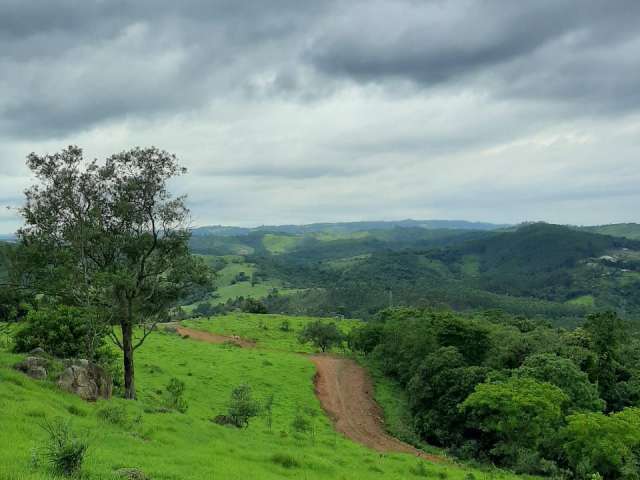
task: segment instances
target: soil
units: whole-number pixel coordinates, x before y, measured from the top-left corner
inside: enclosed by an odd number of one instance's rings
[[[390,452],[409,453],[433,462],[444,462],[445,458],[425,453],[412,446],[397,439],[386,433],[384,426],[383,413],[373,397],[373,384],[367,373],[362,367],[352,360],[328,355],[315,355],[310,358],[316,366],[317,372],[315,379],[316,393],[324,410],[332,420],[336,430],[353,440],[379,452]]]

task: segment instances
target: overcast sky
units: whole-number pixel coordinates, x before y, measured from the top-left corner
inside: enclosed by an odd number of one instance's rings
[[[452,218],[512,223],[529,220],[582,224],[640,221],[640,0],[410,1],[197,0],[73,1],[0,0],[0,205],[19,206],[23,190],[31,181],[23,162],[28,152],[53,153],[72,143],[83,147],[87,158],[100,158],[133,146],[155,145],[177,154],[190,173],[172,185],[175,193],[188,193],[195,224],[251,225],[353,220]],[[0,210],[0,232],[12,231],[20,222],[13,209]]]

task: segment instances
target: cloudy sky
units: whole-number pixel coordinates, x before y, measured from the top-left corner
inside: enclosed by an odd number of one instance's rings
[[[176,193],[188,193],[195,224],[253,225],[326,221],[417,218],[449,218],[503,222],[534,220],[581,224],[640,221],[640,3],[636,0],[435,1],[421,0],[264,1],[218,0],[55,1],[0,0],[0,205],[19,206],[23,190],[31,181],[23,162],[27,152],[52,153],[72,143],[84,147],[87,158],[100,158],[135,145],[154,145],[176,153],[190,171],[172,186]],[[20,223],[13,209],[0,210],[0,232],[12,231]]]

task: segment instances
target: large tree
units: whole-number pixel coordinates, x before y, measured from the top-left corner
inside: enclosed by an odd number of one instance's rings
[[[109,327],[106,332],[123,351],[125,398],[135,398],[134,351],[142,345],[157,323],[167,318],[169,309],[187,289],[207,282],[206,268],[188,253],[188,212],[183,197],[173,198],[166,188],[169,179],[186,172],[179,165],[175,156],[155,148],[136,148],[113,155],[100,164],[96,161],[85,162],[80,148],[71,146],[59,153],[41,156],[31,153],[26,163],[35,175],[37,183],[26,191],[26,202],[22,210],[26,225],[18,232],[23,248],[29,251],[30,277],[37,289],[66,303],[86,308],[91,313],[88,317],[97,331],[105,324],[119,325],[119,335]]]

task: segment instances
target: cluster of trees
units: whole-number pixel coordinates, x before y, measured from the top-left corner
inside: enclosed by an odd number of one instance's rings
[[[591,314],[582,327],[571,331],[551,327],[547,322],[527,320],[495,311],[473,316],[411,309],[390,309],[382,312],[373,321],[351,333],[349,341],[352,348],[370,357],[388,375],[396,379],[407,392],[416,430],[425,440],[451,449],[459,455],[494,462],[526,473],[557,474],[570,471],[582,479],[598,472],[606,478],[635,478],[639,475],[640,375],[640,339],[615,313]]]
[[[173,155],[155,148],[138,148],[112,155],[100,164],[96,161],[86,162],[80,148],[72,146],[59,153],[41,156],[34,154],[28,155],[27,164],[37,181],[26,193],[25,203],[21,210],[24,221],[1,294],[11,300],[3,303],[3,318],[21,318],[21,301],[29,299],[27,324],[18,338],[18,348],[26,349],[35,345],[48,348],[52,354],[69,355],[82,354],[94,359],[105,337],[109,338],[122,350],[125,398],[135,398],[134,351],[142,345],[157,323],[167,319],[170,310],[183,297],[197,288],[209,288],[209,269],[189,252],[188,212],[183,197],[172,197],[167,188],[167,181],[185,172]]]

